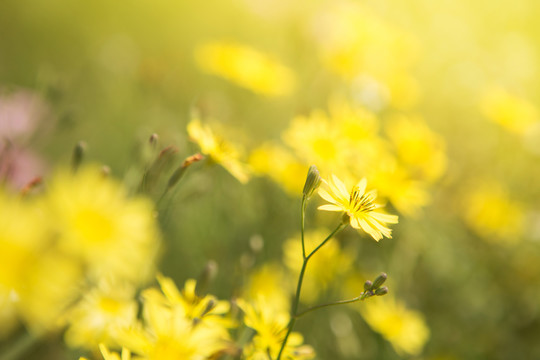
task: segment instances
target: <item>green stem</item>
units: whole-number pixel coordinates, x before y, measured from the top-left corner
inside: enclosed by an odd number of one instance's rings
[[[303,259],[307,258],[306,257],[305,247],[304,234],[305,213],[307,202],[306,203],[306,198],[305,194],[302,198],[301,213],[301,235],[302,249]]]
[[[276,360],[280,360],[282,354],[287,342],[288,338],[292,331],[296,321],[301,289],[305,272],[309,259],[328,241],[336,234],[348,225],[344,223],[340,223],[332,233],[326,237],[326,239],[319,244],[311,253],[303,258],[303,262],[298,281],[297,286],[296,293],[291,312],[291,319],[288,325],[288,329],[279,352]]]
[[[322,304],[315,306],[309,308],[301,312],[296,315],[296,319],[312,311],[322,308],[337,305],[347,304],[351,303],[356,302],[362,299],[363,293],[359,296],[351,299],[346,300],[342,300],[328,303]]]

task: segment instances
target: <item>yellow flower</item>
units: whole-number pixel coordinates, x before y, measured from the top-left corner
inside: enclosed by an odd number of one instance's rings
[[[99,279],[104,275],[117,277],[136,282],[146,281],[152,274],[155,258],[160,245],[158,228],[152,202],[142,197],[129,198],[123,186],[112,179],[104,177],[98,168],[90,166],[79,169],[76,173],[65,171],[59,171],[50,182],[45,200],[41,203],[43,212],[49,215],[52,230],[57,236],[58,249],[64,253],[83,263],[92,279]]]
[[[425,182],[416,180],[404,167],[399,165],[395,158],[390,157],[382,160],[374,167],[370,169],[369,176],[372,183],[378,190],[380,196],[390,201],[395,208],[403,214],[409,216],[414,216],[418,215],[422,207],[429,203],[431,198],[427,191]]]
[[[244,324],[256,331],[251,343],[244,347],[244,357],[248,360],[257,360],[268,359],[269,355],[272,359],[276,359],[287,331],[287,327],[290,318],[288,311],[280,311],[273,308],[272,304],[268,304],[266,297],[259,297],[251,302],[248,302],[238,298],[238,304],[244,313]],[[296,332],[292,332],[282,354],[282,359],[291,360],[303,360],[312,359],[315,355],[313,350],[310,346],[302,345],[303,341],[302,335]]]
[[[405,305],[397,301],[391,295],[387,295],[383,297],[376,297],[367,301],[358,308],[363,317],[371,328],[382,335],[385,339],[389,341],[398,354],[419,355],[430,336],[430,332],[421,313],[413,310],[407,309]]]
[[[421,178],[431,182],[439,179],[446,169],[446,158],[444,148],[444,142],[442,138],[431,130],[419,117],[394,116],[387,124],[386,131],[390,139],[395,145],[397,154],[407,167],[411,168],[413,173],[421,174]]]
[[[327,115],[322,111],[314,111],[308,116],[298,116],[293,119],[287,130],[283,133],[282,137],[284,141],[289,147],[295,151],[295,154],[305,162],[317,164],[322,169],[336,171],[338,167],[344,165],[346,161],[340,162],[337,160],[346,159],[349,149],[341,136],[337,127],[333,126]]]
[[[216,301],[213,297],[207,296],[202,298],[195,295],[194,291],[196,283],[189,279],[184,290],[180,292],[171,280],[160,275],[159,279],[163,294],[156,289],[148,289],[143,292],[143,323],[137,323],[132,327],[121,329],[118,333],[118,341],[120,345],[147,360],[171,360],[178,359],[195,360],[212,358],[229,348],[229,339],[228,328],[231,322],[223,316],[228,307],[228,303]]]
[[[394,224],[398,222],[398,216],[375,211],[383,206],[375,203],[376,195],[375,189],[366,193],[367,180],[364,178],[357,183],[349,193],[344,183],[333,174],[331,178],[327,181],[323,180],[324,187],[319,188],[319,195],[325,200],[332,204],[318,206],[320,210],[345,212],[348,216],[352,227],[357,229],[361,229],[370,235],[378,242],[384,236],[391,238],[391,231],[385,224]]]
[[[226,42],[211,42],[198,47],[195,55],[197,63],[202,70],[222,77],[240,86],[262,95],[271,96],[287,95],[294,89],[295,79],[294,73],[288,68],[280,64],[270,57],[256,50],[244,45]]]
[[[97,287],[85,294],[82,299],[66,315],[69,326],[65,334],[66,343],[70,346],[75,347],[84,347],[94,350],[100,343],[108,345],[114,345],[116,340],[116,333],[120,327],[126,327],[135,323],[138,309],[137,303],[134,297],[135,293],[135,289],[131,284],[125,283],[118,283],[118,281],[101,279]]]
[[[238,149],[233,145],[215,135],[211,128],[207,125],[203,125],[198,118],[193,118],[187,126],[187,130],[190,138],[200,146],[201,152],[209,157],[211,161],[219,164],[238,180],[242,183],[247,183],[250,177],[250,171],[247,165],[243,163],[239,160],[240,154]]]
[[[143,298],[150,302],[161,303],[171,307],[176,308],[180,312],[188,319],[206,323],[210,326],[223,329],[225,337],[226,329],[235,325],[223,316],[230,311],[230,306],[229,302],[217,299],[211,295],[200,296],[196,294],[196,280],[192,279],[188,279],[185,283],[184,289],[180,292],[172,280],[162,275],[158,274],[157,278],[162,291],[154,288],[148,289],[143,292]]]
[[[508,194],[499,184],[493,183],[486,183],[477,188],[473,188],[465,198],[463,205],[465,220],[470,228],[484,239],[490,242],[502,244],[512,244],[520,241],[523,233],[523,227],[525,219],[525,212],[521,205],[511,200]]]
[[[248,301],[255,301],[262,298],[267,308],[277,312],[288,312],[290,309],[290,300],[294,285],[287,274],[281,266],[276,264],[265,264],[250,275],[246,285],[243,290],[242,297]]]
[[[80,294],[82,281],[84,277],[83,268],[79,260],[51,248],[41,252],[39,258],[34,262],[28,264],[27,274],[24,280],[20,294],[19,307],[21,314],[31,330],[38,332],[50,330],[56,330],[63,325],[63,314],[77,299]]]

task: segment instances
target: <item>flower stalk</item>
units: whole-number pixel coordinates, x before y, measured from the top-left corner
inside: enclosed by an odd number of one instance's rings
[[[306,256],[305,253],[305,247],[303,234],[304,232],[304,227],[305,205],[306,195],[304,195],[302,201],[302,224],[301,228],[302,238],[303,262],[297,284],[296,292],[291,312],[291,318],[289,322],[287,332],[282,343],[282,345],[278,354],[277,360],[280,360],[281,356],[286,345],[289,337],[294,327],[296,320],[298,316],[297,312],[300,298],[301,290],[306,268],[309,261],[312,256],[333,237],[347,226],[347,224],[341,223],[337,226],[333,232],[329,235],[311,252]]]

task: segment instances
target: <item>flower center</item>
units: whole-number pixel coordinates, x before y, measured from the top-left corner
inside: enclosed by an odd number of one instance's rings
[[[374,202],[376,196],[372,191],[367,193],[360,192],[359,186],[354,186],[351,192],[349,204],[351,209],[356,213],[359,212],[368,212],[376,209]]]

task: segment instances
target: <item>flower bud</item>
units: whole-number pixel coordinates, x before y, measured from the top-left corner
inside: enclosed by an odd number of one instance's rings
[[[374,281],[372,287],[373,290],[377,289],[382,285],[383,285],[387,278],[387,274],[385,273],[381,273]]]
[[[367,291],[371,290],[373,285],[372,281],[368,280],[364,283],[364,290]]]
[[[303,195],[307,198],[306,199],[310,198],[320,185],[320,184],[322,180],[320,176],[319,172],[316,166],[315,165],[311,165],[309,169],[304,187],[303,191]]]
[[[384,286],[379,288],[375,291],[375,295],[378,296],[382,296],[388,293],[388,287]]]

